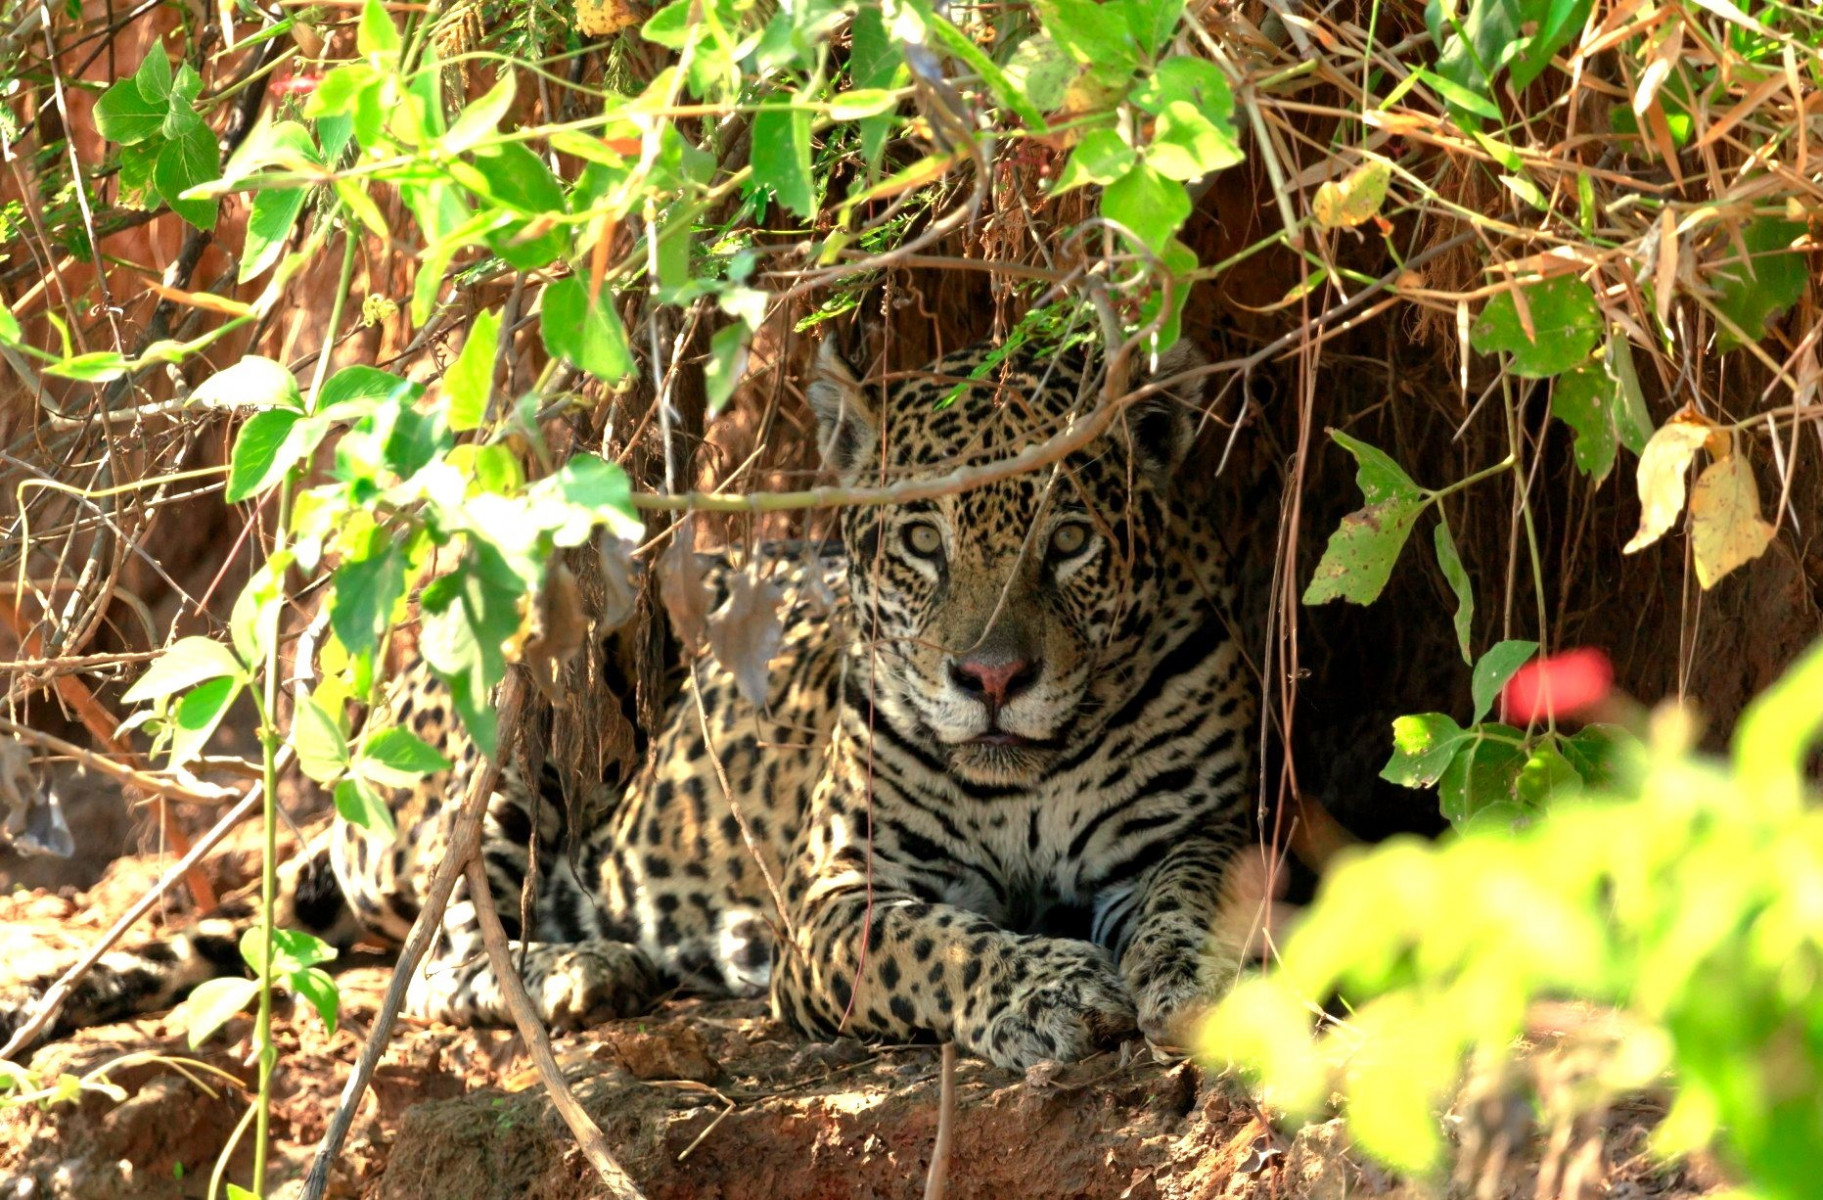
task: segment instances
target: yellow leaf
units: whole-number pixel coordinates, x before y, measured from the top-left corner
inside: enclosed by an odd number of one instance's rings
[[[604,37],[639,23],[645,18],[634,7],[622,0],[576,0],[576,26],[579,32],[592,37]]]
[[[1731,453],[1710,465],[1697,479],[1689,499],[1690,524],[1693,554],[1699,584],[1706,590],[1737,567],[1762,555],[1777,530],[1762,518],[1757,485],[1752,469],[1744,454]]]
[[[1383,161],[1370,160],[1357,167],[1341,180],[1326,182],[1319,187],[1312,203],[1312,218],[1323,228],[1355,227],[1363,224],[1376,215],[1385,199],[1391,174],[1391,167]]]
[[[1623,549],[1623,553],[1633,553],[1653,543],[1672,527],[1684,506],[1686,495],[1685,474],[1695,454],[1715,432],[1713,422],[1686,407],[1652,435],[1641,454],[1637,478],[1642,511],[1639,529]]]

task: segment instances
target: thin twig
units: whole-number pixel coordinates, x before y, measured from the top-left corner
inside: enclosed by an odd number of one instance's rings
[[[241,799],[241,793],[227,788],[204,790],[137,770],[109,758],[30,727],[0,717],[0,732],[33,743],[46,750],[69,757],[86,769],[95,771],[129,787],[194,804],[216,807]]]
[[[480,925],[483,942],[509,1012],[523,1039],[554,1107],[575,1136],[578,1144],[614,1200],[643,1200],[643,1193],[615,1159],[602,1132],[571,1093],[554,1056],[548,1036],[515,969],[507,939],[494,905],[484,868],[478,856],[471,856],[466,867],[471,899]]]
[[[432,880],[421,911],[398,955],[386,994],[310,1168],[301,1195],[302,1200],[322,1200],[328,1187],[330,1172],[351,1127],[361,1098],[384,1052],[410,982],[431,942],[441,935],[441,920],[453,888],[468,861],[476,855],[488,799],[498,784],[500,768],[497,756],[484,759],[472,778],[469,789],[456,816],[447,853]],[[498,745],[510,745],[519,724],[527,691],[521,671],[510,671],[498,694]]]
[[[938,1124],[924,1194],[924,1200],[945,1200],[956,1109],[954,1086],[956,1051],[954,1042],[944,1042],[941,1048]]]

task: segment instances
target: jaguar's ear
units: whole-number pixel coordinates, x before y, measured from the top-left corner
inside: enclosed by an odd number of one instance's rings
[[[1163,481],[1185,461],[1196,435],[1206,377],[1198,376],[1173,383],[1169,381],[1207,363],[1205,357],[1192,343],[1182,339],[1158,356],[1156,368],[1142,377],[1135,371],[1135,389],[1155,380],[1166,387],[1134,403],[1126,413],[1127,426],[1137,465],[1156,481]]]
[[[825,338],[819,346],[806,396],[818,422],[818,444],[825,464],[840,475],[846,475],[868,461],[877,444],[880,417],[875,400],[843,358],[833,338]]]

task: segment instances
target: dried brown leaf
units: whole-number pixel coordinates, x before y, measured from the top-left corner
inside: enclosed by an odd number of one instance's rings
[[[733,578],[727,600],[709,619],[709,643],[716,660],[733,675],[743,697],[759,708],[767,702],[770,663],[782,641],[783,629],[779,613],[784,594],[774,582],[758,578],[757,571],[753,567]]]
[[[1638,470],[1638,486],[1642,510],[1640,528],[1624,548],[1624,553],[1633,553],[1653,543],[1672,527],[1684,507],[1686,496],[1686,472],[1695,454],[1717,432],[1712,421],[1686,407],[1652,435],[1641,454]]]
[[[694,654],[706,641],[709,593],[700,562],[695,554],[692,524],[687,518],[674,533],[671,543],[659,560],[658,569],[661,599],[676,633],[690,654]]]

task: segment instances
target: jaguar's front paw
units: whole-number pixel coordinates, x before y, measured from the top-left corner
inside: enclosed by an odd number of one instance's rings
[[[1022,1070],[1042,1060],[1075,1061],[1112,1046],[1136,1029],[1136,1015],[1132,997],[1104,951],[1087,942],[1038,938],[1025,943],[1011,952],[1005,969],[983,995],[973,999],[992,1013],[982,1032],[968,1048],[1003,1067]]]
[[[595,942],[565,947],[553,954],[536,986],[527,987],[543,1021],[552,1028],[570,1030],[586,1028],[603,1021],[638,1015],[649,1010],[659,989],[659,978],[648,956],[635,946],[613,942]]]

